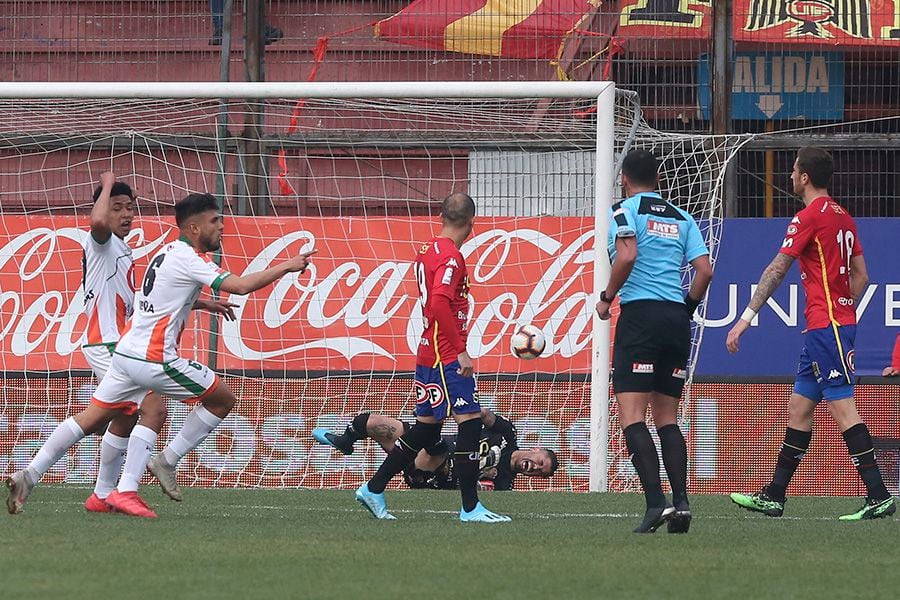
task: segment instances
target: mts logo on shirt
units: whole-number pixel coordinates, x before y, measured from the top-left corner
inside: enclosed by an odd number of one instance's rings
[[[678,223],[667,223],[649,219],[648,222],[648,234],[667,239],[678,239],[679,235]]]

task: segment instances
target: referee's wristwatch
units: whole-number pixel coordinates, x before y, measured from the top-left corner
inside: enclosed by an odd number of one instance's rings
[[[607,296],[606,291],[607,290],[603,290],[600,294],[600,301],[605,302],[611,305],[615,297],[615,294],[611,297]]]

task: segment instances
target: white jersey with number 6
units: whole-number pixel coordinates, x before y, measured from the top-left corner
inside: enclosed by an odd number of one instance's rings
[[[220,268],[186,242],[180,239],[166,245],[151,259],[141,286],[137,293],[134,314],[116,349],[116,354],[157,363],[166,363],[178,359],[177,346],[189,314],[203,286],[208,286],[217,291],[222,282],[230,273]]]

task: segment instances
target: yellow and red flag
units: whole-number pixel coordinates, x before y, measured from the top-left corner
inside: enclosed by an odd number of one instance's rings
[[[416,0],[407,7],[391,17],[378,22],[375,26],[375,36],[390,42],[444,51],[527,59],[556,59],[561,45],[567,36],[600,0]]]

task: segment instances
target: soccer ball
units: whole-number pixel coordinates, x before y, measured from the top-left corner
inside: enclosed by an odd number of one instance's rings
[[[539,357],[545,349],[545,339],[541,330],[537,327],[528,323],[516,329],[511,338],[511,350],[514,356],[526,360],[530,360]]]

